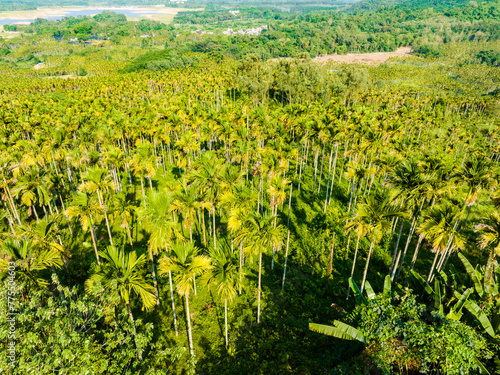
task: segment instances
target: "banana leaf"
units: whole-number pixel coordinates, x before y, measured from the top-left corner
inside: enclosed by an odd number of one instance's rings
[[[366,299],[363,296],[359,288],[355,282],[352,278],[349,278],[349,284],[353,292],[357,303],[366,303]]]
[[[421,288],[418,292],[422,292],[424,291],[428,293],[426,294],[432,295],[434,292],[432,288],[422,277],[422,276],[413,270],[411,270],[412,281],[413,279],[415,285]]]
[[[483,328],[490,336],[495,337],[496,337],[495,332],[490,321],[487,317],[485,313],[483,311],[475,302],[468,300],[464,303],[464,306],[479,322]]]
[[[465,303],[468,299],[473,290],[472,288],[468,288],[462,295],[460,293],[456,292],[455,291],[455,296],[458,300],[458,301],[453,307],[447,315],[447,318],[454,320],[458,320],[463,316],[462,311],[461,311]]]
[[[359,341],[366,344],[366,339],[362,333],[357,329],[347,324],[343,323],[339,321],[335,321],[333,326],[328,325],[324,325],[313,323],[309,323],[309,330],[342,339],[348,340]]]
[[[391,282],[390,275],[386,275],[384,282],[384,284],[383,295],[388,296],[390,294],[391,290]]]
[[[458,255],[463,264],[466,269],[467,272],[471,278],[474,284],[476,291],[481,298],[484,296],[484,291],[483,287],[481,283],[481,276],[476,269],[474,269],[470,263],[464,255],[460,253],[458,253]]]
[[[373,299],[377,296],[376,295],[371,285],[367,280],[365,283],[365,288],[368,299],[372,300]]]
[[[476,358],[474,358],[474,363],[477,367],[479,371],[480,374],[485,374],[489,375],[490,373],[488,371],[480,361]]]

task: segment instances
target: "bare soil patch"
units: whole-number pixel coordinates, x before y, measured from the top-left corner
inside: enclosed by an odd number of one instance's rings
[[[392,57],[402,57],[411,55],[411,47],[399,47],[396,51],[392,52],[381,52],[369,53],[357,54],[335,55],[330,55],[318,56],[312,60],[321,63],[333,62],[346,63],[355,63],[374,64],[378,64],[384,62],[388,59]]]

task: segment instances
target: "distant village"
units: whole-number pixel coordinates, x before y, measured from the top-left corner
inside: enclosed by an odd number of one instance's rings
[[[262,31],[267,29],[267,25],[263,25],[263,26],[255,28],[246,29],[246,30],[241,29],[237,31],[232,30],[234,29],[229,28],[225,31],[222,32],[222,34],[227,35],[249,35],[253,36],[260,35]],[[200,30],[196,30],[191,32],[200,35],[209,34],[215,34],[212,32],[208,32]]]

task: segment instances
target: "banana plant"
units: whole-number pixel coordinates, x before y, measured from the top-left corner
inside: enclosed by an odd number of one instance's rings
[[[325,325],[314,323],[309,323],[309,329],[312,331],[346,340],[355,340],[363,343],[367,343],[367,340],[360,330],[350,325],[337,320],[335,320],[332,325]],[[368,281],[365,284],[366,297],[364,297],[360,289],[354,281],[349,277],[349,284],[354,294],[357,304],[365,303],[376,298],[376,294]],[[391,284],[390,275],[387,275],[384,281],[384,287],[382,295],[386,296],[390,295],[391,289]]]
[[[433,302],[434,313],[452,320],[459,320],[462,318],[463,314],[462,310],[469,300],[469,298],[473,291],[473,288],[468,288],[460,294],[450,283],[456,284],[455,278],[452,280],[442,271],[435,277],[433,285],[429,283],[420,275],[413,270],[410,271],[411,277],[410,277],[417,292],[421,292],[421,295],[427,294]],[[447,296],[447,291],[450,289],[454,291],[451,296]],[[448,308],[450,309],[446,312],[445,312]]]
[[[463,315],[462,309],[465,308],[479,324],[483,331],[495,339],[500,333],[500,313],[493,315],[490,320],[485,312],[471,296],[475,295],[477,299],[483,301],[494,298],[498,298],[498,284],[495,279],[491,280],[484,280],[484,274],[478,265],[475,269],[463,254],[458,254],[471,280],[472,285],[467,285],[467,282],[461,279],[455,269],[451,267],[451,278],[445,273],[441,271],[434,281],[434,286],[425,281],[419,274],[412,270],[411,277],[414,286],[422,295],[427,294],[434,302],[435,311],[440,315],[453,320],[460,320]],[[445,315],[444,311],[446,306],[451,306],[450,310]],[[499,274],[498,266],[495,262],[495,275]],[[446,296],[447,290],[452,290],[452,296]]]
[[[485,278],[485,267],[477,265],[475,268],[472,265],[468,260],[463,254],[459,253],[458,255],[468,274],[470,278],[474,285],[474,288],[479,298],[484,299],[493,299],[499,297],[499,290],[500,270],[498,263],[496,262],[493,263],[493,277],[489,278]]]

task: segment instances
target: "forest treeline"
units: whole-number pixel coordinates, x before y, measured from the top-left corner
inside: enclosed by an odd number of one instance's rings
[[[82,41],[91,38],[109,39],[114,43],[119,43],[120,39],[155,34],[162,37],[163,44],[168,48],[186,47],[193,52],[220,54],[238,59],[248,54],[257,54],[263,60],[279,57],[294,57],[300,53],[307,52],[313,57],[325,54],[356,52],[392,51],[399,47],[412,45],[419,52],[435,55],[442,44],[469,41],[479,42],[496,41],[500,36],[500,4],[497,0],[458,7],[452,2],[433,8],[396,5],[380,7],[373,10],[360,8],[354,12],[331,10],[293,13],[276,8],[243,8],[240,14],[234,16],[227,10],[206,10],[202,12],[180,12],[174,19],[174,26],[148,20],[138,22],[127,22],[124,16],[107,12],[91,17],[72,17],[58,21],[38,20],[30,25],[5,25],[6,29],[41,35],[51,36],[64,43],[75,37]],[[222,35],[223,29],[231,27],[242,27],[239,23],[247,19],[254,26],[268,26],[258,35]],[[196,24],[203,29],[203,24],[218,25],[211,34],[192,34],[191,24]],[[16,48],[4,42],[4,49]],[[149,39],[143,38],[142,42],[147,45]]]
[[[257,53],[264,59],[275,57],[292,57],[301,52],[308,52],[313,57],[322,54],[357,52],[392,51],[401,46],[413,45],[414,47],[464,41],[490,41],[499,39],[500,2],[488,1],[475,6],[471,3],[463,7],[455,7],[455,1],[436,8],[405,6],[380,7],[374,10],[360,8],[356,12],[342,11],[313,11],[306,14],[297,14],[275,9],[261,11],[261,18],[268,26],[268,30],[262,32],[261,36],[224,38],[220,36],[195,37],[201,41],[193,43],[198,51],[220,50],[237,58],[248,53]],[[216,16],[220,11],[207,11],[199,13],[180,12],[173,21],[203,24],[206,20],[217,21],[211,15]],[[257,12],[242,11],[242,17],[252,17]]]

